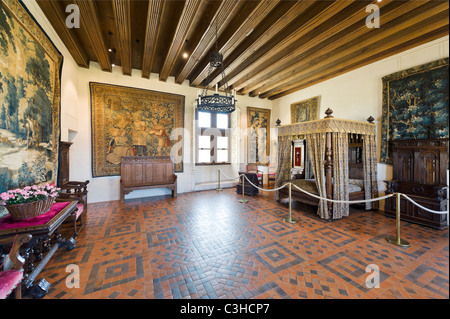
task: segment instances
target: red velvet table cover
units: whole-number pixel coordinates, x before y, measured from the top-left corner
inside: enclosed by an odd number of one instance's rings
[[[71,202],[58,202],[54,203],[49,211],[45,213],[35,217],[23,220],[15,220],[9,215],[6,216],[0,219],[0,230],[27,227],[42,225],[46,224],[49,221],[54,217]]]

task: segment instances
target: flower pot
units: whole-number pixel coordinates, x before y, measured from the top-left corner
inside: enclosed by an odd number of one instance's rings
[[[49,211],[55,200],[55,198],[48,197],[47,199],[25,203],[19,204],[7,205],[5,206],[14,220],[22,220],[32,218],[40,215]]]

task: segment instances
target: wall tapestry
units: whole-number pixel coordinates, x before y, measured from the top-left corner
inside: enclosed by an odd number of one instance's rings
[[[60,77],[63,57],[34,19],[20,2],[16,0],[3,0],[0,4],[0,192],[14,188],[57,181],[60,134]]]
[[[389,142],[396,139],[421,139],[448,138],[449,103],[449,82],[448,75],[449,59],[445,58],[383,77],[383,96],[381,148],[380,162],[391,164],[391,151],[389,147]]]
[[[91,82],[90,86],[92,130],[92,163],[93,177],[120,175],[121,156],[171,156],[175,164],[175,172],[183,172],[182,130],[184,126],[184,118],[185,96],[141,89]],[[174,129],[180,129],[180,134],[176,133],[178,138],[172,141],[170,137]]]
[[[294,123],[316,120],[318,119],[319,105],[319,96],[317,96],[312,98],[291,104],[290,110],[291,118],[291,124]]]
[[[271,112],[270,109],[257,108],[247,107],[247,114],[248,139],[247,143],[248,147],[248,164],[254,164],[265,165],[269,164],[270,156],[270,116]]]

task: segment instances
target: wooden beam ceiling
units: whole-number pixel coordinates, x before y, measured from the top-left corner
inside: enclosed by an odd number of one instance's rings
[[[105,43],[105,39],[104,35],[101,30],[101,19],[97,11],[96,1],[75,0],[75,4],[79,7],[80,20],[81,24],[81,30],[85,35],[89,41],[93,50],[95,54],[96,61],[99,63],[102,70],[105,71],[111,72],[112,68],[109,57],[107,45],[106,47]]]
[[[217,47],[224,57],[225,81],[218,69],[210,73],[210,88],[217,84],[222,87],[225,82],[239,93],[262,98],[276,99],[294,92],[448,34],[448,2],[443,0],[379,1],[314,1],[256,0],[252,1],[234,0],[108,0],[100,1],[78,0],[37,0],[38,4],[79,66],[88,68],[91,61],[98,62],[102,70],[111,72],[111,56],[108,50],[111,46],[116,49],[115,64],[122,67],[123,75],[131,75],[132,68],[141,70],[143,78],[149,78],[152,72],[162,81],[167,81],[171,76],[178,85],[186,81],[193,87],[201,87],[208,75],[210,55]],[[70,29],[64,24],[67,16],[65,9],[68,4],[77,4],[80,10],[80,29]],[[376,4],[380,9],[380,28],[368,28],[365,23],[368,13],[365,8],[370,4]]]
[[[193,70],[197,64],[198,61],[204,56],[204,52],[215,48],[216,38],[216,26],[219,33],[218,27],[220,26],[224,27],[230,23],[232,18],[240,8],[243,2],[239,0],[221,1],[220,6],[211,21],[213,23],[208,28],[195,48],[190,51],[192,52],[187,51],[188,58],[182,69],[177,76],[175,82],[179,84],[183,83],[183,82]]]
[[[131,0],[113,0],[114,18],[116,22],[116,29],[118,40],[118,50],[121,57],[122,70],[124,75],[131,75],[132,63],[132,49],[131,26]]]
[[[68,49],[71,53],[76,63],[80,66],[85,68],[89,68],[89,58],[87,54],[83,49],[81,45],[73,28],[68,28],[66,24],[66,19],[64,16],[64,11],[61,5],[63,3],[60,1],[47,1],[37,0],[37,2],[46,16],[52,23],[53,26],[63,42]]]
[[[165,4],[165,0],[150,0],[149,2],[146,25],[145,28],[145,38],[143,59],[142,66],[142,77],[149,78],[150,76],[157,44],[157,40],[159,36],[162,14]]]

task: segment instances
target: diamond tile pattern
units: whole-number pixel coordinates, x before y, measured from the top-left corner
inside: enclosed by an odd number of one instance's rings
[[[395,220],[385,217],[382,213],[352,208],[350,217],[330,222],[318,218],[313,207],[293,203],[293,218],[300,221],[295,224],[286,223],[283,219],[289,215],[287,202],[278,203],[273,200],[272,193],[249,197],[247,203],[238,203],[241,196],[229,189],[221,192],[213,191],[179,194],[177,199],[166,196],[128,200],[123,205],[116,201],[90,204],[84,225],[77,239],[76,248],[71,251],[58,250],[37,279],[44,278],[52,284],[46,299],[94,298],[112,299],[227,298],[238,299],[261,298],[287,299],[312,298],[380,298],[393,299],[416,298],[449,299],[449,254],[448,229],[439,231],[402,221],[402,234],[412,245],[406,249],[386,242],[386,236],[395,234]],[[70,273],[65,268],[73,263],[80,269],[80,288],[67,288],[66,281]],[[379,288],[369,288],[365,283],[371,273],[365,270],[370,264],[379,267]],[[60,232],[65,236],[72,234],[71,224],[65,224]]]

